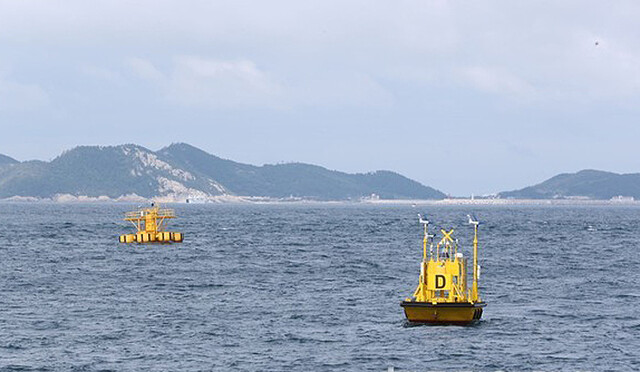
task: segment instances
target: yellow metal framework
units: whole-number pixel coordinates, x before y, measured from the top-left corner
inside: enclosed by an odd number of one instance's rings
[[[176,217],[174,210],[163,208],[153,203],[150,208],[143,208],[136,211],[126,212],[124,220],[132,223],[136,229],[136,234],[126,234],[120,236],[120,242],[127,243],[149,243],[158,242],[162,243],[179,242],[183,242],[183,234],[178,232],[171,232],[165,231],[166,220],[167,221]]]
[[[470,218],[470,223],[474,224],[473,275],[472,287],[470,291],[467,284],[467,260],[459,250],[458,241],[453,237],[454,229],[448,231],[441,229],[442,238],[435,246],[435,254],[434,249],[433,235],[429,235],[428,230],[429,221],[420,218],[420,222],[424,226],[423,249],[423,257],[418,285],[411,298],[407,298],[406,301],[436,304],[453,303],[474,303],[481,302],[478,292],[478,265],[477,261],[478,245],[478,223]]]

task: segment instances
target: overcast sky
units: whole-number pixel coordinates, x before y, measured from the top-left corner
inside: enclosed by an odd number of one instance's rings
[[[559,173],[591,168],[621,172],[640,172],[640,1],[280,1],[0,1],[0,152],[21,160],[50,160],[73,145],[135,143],[156,150],[173,142],[187,142],[219,156],[253,164],[300,161],[349,172],[362,172],[380,169],[393,170],[453,195],[482,194],[524,187]]]

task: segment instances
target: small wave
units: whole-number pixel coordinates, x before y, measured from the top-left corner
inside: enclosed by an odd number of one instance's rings
[[[222,284],[193,284],[191,285],[187,285],[187,288],[192,289],[202,289],[217,288],[221,288],[226,286]]]
[[[1,369],[4,371],[48,371],[52,370],[52,369],[44,367],[34,367],[26,365],[14,364],[10,364]]]
[[[5,345],[0,345],[0,349],[1,348],[9,350],[22,350],[27,349],[21,345],[13,343],[10,343]]]

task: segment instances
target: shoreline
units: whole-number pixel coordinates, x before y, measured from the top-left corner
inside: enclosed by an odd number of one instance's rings
[[[360,205],[383,206],[457,206],[461,205],[472,206],[491,206],[548,205],[554,206],[571,205],[594,205],[627,206],[640,205],[640,201],[634,200],[620,200],[612,199],[608,200],[590,199],[503,199],[453,198],[437,200],[417,199],[371,199],[349,200],[318,200],[299,198],[279,198],[239,196],[224,195],[211,197],[204,199],[191,199],[187,197],[169,196],[146,198],[135,195],[127,195],[116,198],[104,196],[93,197],[64,194],[49,198],[44,198],[16,196],[8,198],[0,199],[0,203],[6,204],[130,204],[155,202],[169,204],[218,205],[222,204],[295,205]]]

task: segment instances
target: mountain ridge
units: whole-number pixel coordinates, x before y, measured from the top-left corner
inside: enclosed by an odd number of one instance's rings
[[[552,177],[540,183],[517,190],[507,191],[499,193],[498,196],[502,198],[527,199],[551,199],[574,198],[584,198],[602,200],[610,199],[620,196],[640,199],[640,173],[631,173],[621,174],[612,172],[590,169],[586,169],[573,173],[562,173]]]
[[[380,171],[353,174],[332,170],[312,164],[294,163],[256,166],[221,158],[186,143],[173,143],[156,151],[134,144],[127,144],[111,146],[79,146],[66,150],[49,162],[38,161],[14,162],[8,161],[9,165],[0,167],[0,198],[24,197],[41,198],[51,198],[57,195],[70,195],[74,197],[104,197],[115,199],[129,195],[145,198],[163,197],[171,200],[206,199],[221,197],[239,197],[294,198],[324,200],[350,200],[363,198],[374,194],[384,199],[442,199],[446,194],[390,171]]]
[[[10,157],[6,155],[0,154],[0,166],[15,164],[19,163],[17,160]]]

